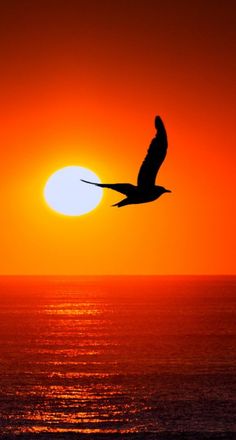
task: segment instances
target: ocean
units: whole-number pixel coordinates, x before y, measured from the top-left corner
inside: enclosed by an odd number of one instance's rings
[[[236,431],[236,391],[235,387],[236,359],[236,277],[226,276],[162,276],[36,277],[0,277],[0,438],[5,439],[114,439],[233,439]]]

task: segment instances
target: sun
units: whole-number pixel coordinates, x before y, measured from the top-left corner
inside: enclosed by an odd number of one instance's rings
[[[44,190],[44,197],[47,203],[54,211],[67,216],[79,216],[87,213],[95,209],[100,202],[102,197],[103,191],[101,188],[81,182],[81,179],[87,180],[93,182],[100,183],[98,176],[92,171],[86,168],[78,166],[68,166],[58,170],[51,175],[47,181]]]

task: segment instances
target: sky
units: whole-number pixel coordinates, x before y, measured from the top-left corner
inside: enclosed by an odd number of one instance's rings
[[[34,0],[8,0],[0,4],[1,96],[1,190],[1,241],[0,274],[234,274],[236,269],[235,216],[235,79],[236,3],[230,0],[168,0],[164,1],[154,0]],[[43,197],[43,190],[48,177],[58,169],[70,165],[84,166],[95,172],[103,182],[136,182],[138,171],[151,140],[155,135],[154,118],[159,113],[166,126],[169,144],[167,157],[158,175],[157,183],[173,191],[154,202],[117,209],[109,207],[123,197],[116,193],[106,189],[101,204],[93,211],[80,217],[68,217],[57,214],[48,208]]]

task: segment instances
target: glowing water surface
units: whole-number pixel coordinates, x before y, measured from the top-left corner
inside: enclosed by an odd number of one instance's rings
[[[193,435],[218,432],[222,434],[234,431],[234,420],[235,396],[233,387],[235,366],[235,293],[236,279],[228,277],[86,277],[76,278],[44,277],[1,277],[0,282],[0,377],[1,393],[0,408],[2,433],[8,435],[29,433],[31,439],[37,433],[46,433],[54,438],[56,434],[62,433],[98,435],[127,434],[142,433],[142,438],[163,433],[175,434],[189,432]]]

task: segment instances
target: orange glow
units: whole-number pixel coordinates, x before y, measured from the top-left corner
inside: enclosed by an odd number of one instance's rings
[[[196,2],[198,9],[186,1],[168,3],[132,0],[128,2],[71,2],[68,6],[63,2],[27,2],[27,8],[20,1],[1,7],[1,53],[1,118],[2,122],[1,141],[1,274],[102,274],[235,273],[235,164],[235,124],[233,90],[235,86],[233,39],[233,5],[208,4]],[[63,217],[49,210],[43,199],[43,188],[48,177],[57,169],[71,165],[77,165],[91,169],[105,182],[135,182],[139,168],[155,131],[153,122],[155,114],[161,114],[166,126],[169,140],[168,154],[158,177],[158,183],[172,190],[172,194],[163,195],[158,201],[145,205],[125,207],[119,210],[109,206],[119,200],[119,194],[106,189],[101,204],[90,214],[76,218]]]

